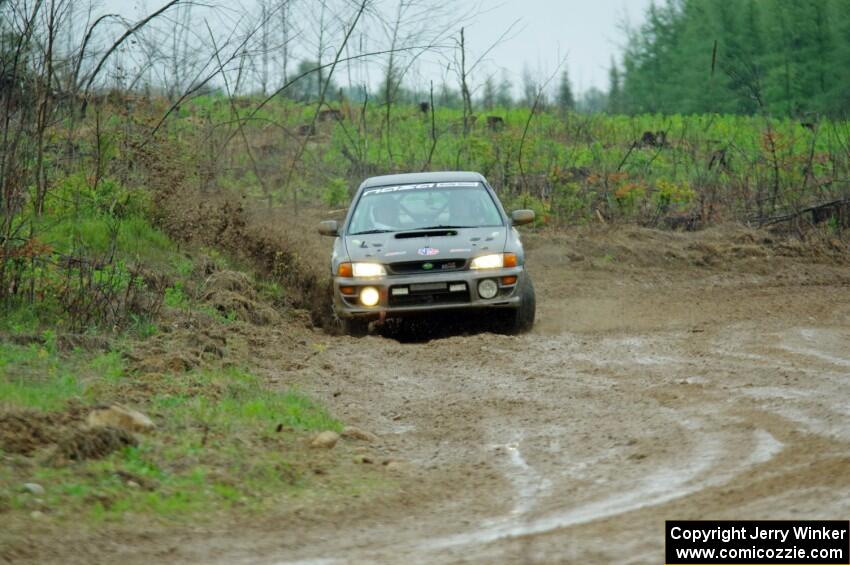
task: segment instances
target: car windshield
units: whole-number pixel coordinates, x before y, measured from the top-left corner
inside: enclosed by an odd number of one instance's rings
[[[354,210],[348,231],[350,235],[428,229],[497,226],[503,225],[503,221],[495,202],[485,187],[480,182],[447,182],[381,187],[364,190]]]

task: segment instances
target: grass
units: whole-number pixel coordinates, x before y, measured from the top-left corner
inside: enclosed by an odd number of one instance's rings
[[[116,351],[109,352],[100,354],[91,359],[88,364],[92,371],[100,375],[102,379],[113,382],[119,380],[125,376],[126,369],[124,360],[120,352]]]
[[[154,446],[130,447],[103,460],[90,462],[74,467],[52,468],[43,466],[32,475],[32,480],[46,486],[47,492],[40,507],[48,509],[56,520],[71,520],[83,515],[90,522],[114,521],[133,515],[145,515],[178,521],[195,517],[200,513],[229,509],[236,505],[257,506],[264,499],[284,490],[303,488],[303,470],[296,471],[297,465],[284,454],[271,452],[255,455],[247,465],[234,457],[229,465],[207,454],[187,470],[180,469],[178,464],[187,454],[179,450],[163,451]],[[24,511],[32,506],[31,497],[22,493],[12,493],[10,506]]]
[[[78,382],[71,375],[63,375],[48,381],[28,382],[22,379],[0,381],[0,397],[3,405],[22,406],[44,410],[58,409],[68,399],[78,395],[81,390]]]
[[[48,217],[35,227],[41,241],[49,245],[57,252],[63,254],[82,254],[90,256],[104,256],[110,253],[114,238],[119,257],[132,261],[156,265],[167,265],[175,251],[174,245],[166,234],[154,227],[143,216],[134,216],[118,218],[103,213],[89,212],[74,216]]]
[[[164,296],[164,303],[169,307],[177,309],[187,309],[189,305],[189,299],[185,292],[182,284],[177,282],[174,286],[166,288]]]
[[[297,453],[267,452],[252,454],[249,463],[243,463],[239,453],[207,452],[187,469],[182,469],[180,463],[186,459],[187,453],[180,449],[162,450],[156,446],[130,447],[103,460],[84,463],[74,467],[40,467],[27,479],[45,485],[46,491],[40,503],[34,503],[32,496],[18,492],[0,493],[6,496],[8,506],[13,510],[26,511],[37,507],[59,522],[84,520],[90,523],[112,522],[139,515],[174,521],[198,518],[202,514],[231,509],[237,506],[258,509],[272,499],[279,500],[281,495],[293,494],[309,485],[308,469],[297,461]],[[6,470],[6,477],[0,476],[0,481],[11,478]]]
[[[33,334],[37,332],[40,324],[38,313],[35,308],[28,305],[19,305],[8,309],[0,317],[0,331],[18,335],[23,334]]]
[[[318,486],[312,468],[318,458],[334,456],[308,449],[305,435],[318,430],[341,430],[341,425],[324,407],[296,389],[271,389],[258,376],[241,369],[201,370],[146,380],[129,371],[119,351],[94,354],[82,351],[60,352],[48,338],[44,344],[24,345],[0,344],[0,411],[18,408],[61,413],[71,399],[89,405],[116,398],[139,385],[150,393],[141,404],[133,404],[157,422],[157,431],[139,437],[140,445],[119,450],[102,459],[63,465],[47,465],[49,450],[27,457],[0,452],[0,511],[9,510],[8,518],[37,510],[58,523],[96,523],[118,521],[133,515],[172,521],[201,519],[220,511],[266,508]],[[37,482],[47,489],[41,501],[17,488],[24,482]],[[346,488],[356,491],[363,488],[355,477]],[[335,465],[333,458],[322,464]]]
[[[21,407],[42,410],[55,410],[61,408],[69,399],[82,395],[83,389],[76,375],[57,355],[55,349],[47,345],[32,344],[28,346],[22,346],[0,343],[0,407]]]
[[[153,396],[150,401],[151,409],[168,415],[168,421],[179,426],[200,425],[213,432],[231,433],[245,426],[255,427],[260,426],[267,430],[278,426],[304,431],[317,430],[341,430],[341,424],[330,416],[324,408],[296,390],[279,391],[265,387],[257,377],[243,370],[230,369],[219,371],[199,371],[171,378],[167,384],[167,391]],[[197,394],[203,390],[207,394]]]
[[[244,368],[200,369],[186,373],[142,376],[134,373],[123,352],[135,343],[160,333],[156,320],[142,312],[132,314],[130,325],[113,338],[111,351],[63,350],[57,338],[65,314],[59,304],[45,299],[32,304],[10,304],[0,318],[0,332],[16,339],[0,343],[0,412],[26,409],[41,412],[65,434],[71,431],[69,406],[92,406],[119,401],[147,414],[158,424],[156,432],[138,436],[139,445],[114,452],[102,459],[53,465],[50,446],[27,456],[0,451],[0,515],[5,524],[26,525],[31,511],[42,511],[46,520],[76,524],[111,522],[133,515],[173,521],[202,519],[219,511],[270,506],[284,498],[321,490],[311,466],[317,463],[333,467],[337,457],[328,452],[319,453],[306,447],[306,436],[318,430],[341,430],[341,425],[325,408],[298,390],[270,388],[262,379]],[[161,232],[132,210],[119,217],[96,204],[64,215],[58,209],[33,222],[51,260],[31,273],[36,293],[48,296],[64,285],[61,257],[76,256],[98,261],[113,253],[118,285],[133,265],[163,274],[169,282],[161,297],[166,308],[186,314],[206,312],[215,324],[232,324],[234,315],[217,311],[193,297],[200,282],[195,258],[183,253]],[[35,497],[19,490],[24,482],[37,482],[46,488],[45,496]],[[279,285],[267,283],[261,293],[268,300],[280,299],[285,294]],[[203,258],[225,268],[230,265],[216,250],[202,250]],[[95,326],[86,331],[95,337],[102,331]],[[355,479],[349,489],[361,489]]]

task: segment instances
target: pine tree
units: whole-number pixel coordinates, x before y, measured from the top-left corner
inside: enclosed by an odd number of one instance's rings
[[[556,103],[560,113],[564,115],[575,110],[576,103],[573,94],[572,89],[567,70],[565,69],[562,73],[556,97]]]
[[[850,16],[850,0],[833,0],[830,4],[832,19],[835,23],[834,27],[835,37],[834,42],[836,47],[830,59],[833,72],[832,86],[828,91],[825,103],[828,112],[839,117],[846,118],[850,112]]]
[[[850,98],[850,0],[668,0],[666,4],[650,6],[642,27],[629,35],[619,78],[619,101],[615,87],[609,102],[609,111],[687,113],[722,112],[752,113],[763,110],[776,115],[846,114]]]
[[[750,114],[761,110],[764,104],[763,79],[763,66],[764,45],[762,38],[761,22],[762,18],[758,0],[746,0],[746,4],[740,11],[739,17],[737,49],[725,49],[722,54],[719,66],[723,73],[729,77],[727,84],[736,107],[733,111]]]
[[[498,86],[496,96],[496,105],[501,108],[509,108],[513,106],[513,94],[512,96],[513,86],[506,72],[503,70],[501,80]]]
[[[591,87],[583,92],[576,105],[578,112],[589,114],[605,112],[608,105],[608,98],[606,94],[596,87]]]
[[[624,110],[621,99],[622,95],[621,91],[620,74],[616,62],[612,56],[611,65],[609,72],[609,85],[607,101],[607,113],[614,114],[622,113]]]
[[[438,97],[438,104],[440,107],[444,107],[456,109],[462,107],[462,99],[459,91],[453,89],[447,82],[443,81],[439,88]]]
[[[492,110],[495,106],[497,97],[495,84],[492,76],[488,76],[484,82],[481,103],[483,108],[488,111]]]
[[[528,66],[525,64],[522,74],[522,87],[523,97],[522,101],[524,105],[530,108],[533,106],[538,95],[538,86]]]

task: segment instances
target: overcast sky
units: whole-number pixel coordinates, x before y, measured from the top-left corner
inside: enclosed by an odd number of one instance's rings
[[[519,85],[523,70],[526,65],[538,80],[548,76],[564,57],[575,91],[581,92],[592,86],[605,90],[611,58],[620,54],[624,43],[623,23],[636,27],[642,23],[645,12],[652,0],[453,0],[462,8],[480,6],[480,14],[467,24],[466,33],[468,47],[471,57],[476,58],[517,21],[510,36],[497,46],[472,78],[479,86],[486,76],[505,69],[515,85]],[[103,0],[102,8],[136,18],[142,12],[148,12],[161,6],[165,0]],[[445,74],[445,59],[440,63],[425,57],[412,76],[421,88],[429,79],[440,80],[439,73]],[[378,0],[378,4],[391,17],[398,0]],[[250,7],[258,0],[233,0],[234,4]],[[374,82],[379,73],[369,71],[369,81]],[[197,26],[202,29],[202,16]]]
[[[607,75],[612,55],[619,54],[625,37],[619,26],[627,20],[631,26],[639,25],[652,0],[489,0],[484,3],[486,12],[470,28],[469,34],[474,46],[484,49],[498,31],[505,29],[515,20],[520,19],[521,32],[495,49],[491,57],[493,64],[506,68],[518,78],[525,63],[533,70],[544,74],[556,67],[560,57],[566,56],[569,71],[574,87],[580,92],[593,85],[604,90],[607,86]]]

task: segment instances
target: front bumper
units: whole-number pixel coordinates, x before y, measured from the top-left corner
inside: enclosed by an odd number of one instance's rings
[[[515,308],[519,306],[520,298],[518,290],[524,282],[525,272],[523,266],[486,270],[472,270],[406,275],[396,275],[372,278],[334,277],[334,307],[337,315],[344,318],[359,317],[377,317],[383,314],[400,315],[439,310],[474,308]],[[377,305],[368,307],[360,303],[359,292],[363,287],[373,287],[379,291],[380,299]],[[486,278],[498,282],[498,292],[494,298],[486,299],[478,295],[478,283]],[[504,277],[516,277],[515,284],[503,284]],[[340,289],[356,289],[356,293],[344,295]],[[407,294],[400,294],[398,289],[407,289]],[[464,286],[464,290],[459,290],[460,285]]]

